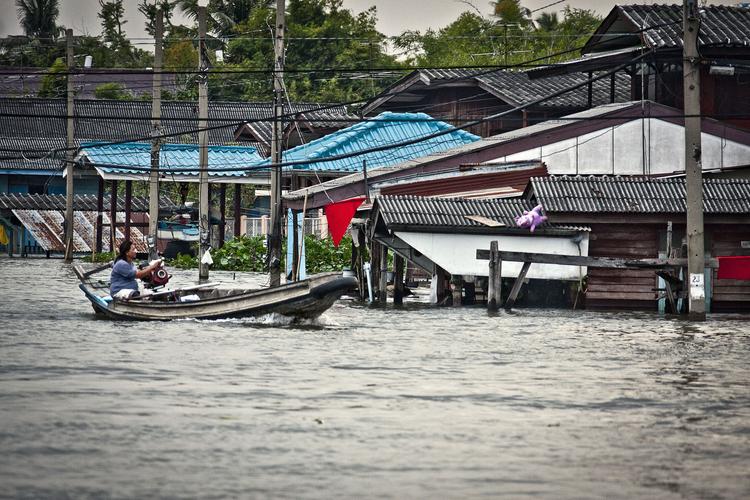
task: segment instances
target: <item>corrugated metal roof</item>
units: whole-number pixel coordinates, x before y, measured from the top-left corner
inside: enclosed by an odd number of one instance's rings
[[[407,75],[392,85],[370,101],[372,103],[379,101],[385,102],[391,98],[385,98],[395,89],[420,83],[437,86],[448,83],[453,84],[464,82],[477,85],[498,99],[515,106],[526,105],[550,94],[577,85],[581,86],[560,96],[544,101],[536,106],[543,108],[575,109],[588,107],[588,89],[586,84],[587,74],[569,74],[547,78],[530,79],[525,72],[505,70],[492,71],[472,69],[419,69]],[[606,78],[593,82],[592,106],[610,103],[610,80]],[[630,77],[625,74],[617,74],[615,81],[615,102],[623,102],[630,99]],[[369,109],[369,103],[363,109]]]
[[[283,161],[300,161],[323,158],[355,152],[366,149],[389,145],[414,139],[454,128],[447,123],[434,119],[423,113],[397,113],[385,112],[375,117],[304,144],[283,152]],[[346,158],[292,166],[296,170],[309,170],[339,172],[358,172],[362,170],[362,161],[366,160],[368,170],[396,164],[409,159],[421,157],[458,146],[478,141],[479,137],[462,130],[456,130],[440,136],[409,145],[373,152]],[[271,160],[265,160],[261,165],[269,165]]]
[[[76,118],[75,137],[85,141],[143,140],[151,135],[151,101],[133,100],[129,101],[86,99],[76,99],[74,108]],[[0,98],[0,136],[22,137],[66,138],[66,99],[22,98],[7,98]],[[214,144],[225,144],[234,142],[234,131],[242,121],[257,120],[257,128],[270,136],[273,108],[271,102],[239,102],[209,101],[208,109],[209,127],[221,127],[209,130],[209,143]],[[198,103],[190,101],[162,101],[163,133],[180,135],[166,138],[166,142],[197,143],[197,134],[190,132],[198,128]],[[304,103],[292,103],[285,113],[295,113],[321,108],[324,104]],[[32,115],[21,117],[7,115]]]
[[[376,199],[373,208],[373,213],[378,212],[389,229],[404,228],[415,230],[422,228],[438,228],[442,230],[459,231],[470,229],[486,229],[491,227],[469,218],[467,216],[480,216],[503,224],[505,230],[523,231],[527,233],[528,229],[516,227],[515,217],[520,216],[524,210],[532,210],[533,204],[529,201],[519,198],[477,199],[447,198],[412,196],[381,196]],[[546,224],[539,229],[564,230],[587,230],[589,228]]]
[[[620,36],[622,31],[639,32],[645,28],[651,27],[639,35],[647,48],[682,48],[682,5],[616,5],[582,49],[583,53],[608,49],[612,47],[637,44],[641,41],[635,36],[629,39]],[[737,6],[708,5],[700,8],[701,23],[698,42],[701,47],[736,48],[746,49],[750,43],[750,9]],[[608,36],[620,38],[607,40]]]
[[[147,143],[131,143],[112,145],[98,145],[94,143],[83,144],[79,157],[85,159],[102,172],[109,174],[142,173],[144,170],[133,170],[126,167],[150,168],[150,157],[151,145]],[[261,159],[254,147],[244,146],[208,146],[208,168],[219,170],[214,172],[209,172],[209,176],[241,177],[245,175],[245,171],[222,171],[217,169],[248,167],[257,164]],[[190,144],[163,144],[160,150],[160,170],[169,174],[198,176],[199,156],[199,146]]]
[[[684,178],[653,179],[655,178],[607,176],[599,177],[561,176],[533,177],[531,182],[535,198],[543,205],[546,212],[607,213],[649,214],[656,213],[686,213],[686,184]],[[750,214],[750,179],[703,179],[703,209],[705,214]]]
[[[551,120],[487,138],[483,138],[476,141],[452,148],[448,151],[435,153],[418,158],[407,160],[402,163],[379,169],[371,174],[368,166],[368,178],[374,180],[379,176],[393,173],[394,171],[411,169],[422,164],[427,164],[449,156],[454,157],[468,154],[480,150],[532,136],[575,124],[580,120],[601,117],[614,112],[641,105],[641,101],[634,102],[609,104],[567,115],[564,120]],[[363,173],[356,173],[311,186],[286,194],[283,198],[292,200],[300,199],[313,194],[359,182],[363,179]]]
[[[64,215],[60,210],[13,210],[14,214],[21,222],[41,247],[46,251],[61,252],[65,251],[63,227]],[[73,252],[92,252],[91,245],[94,241],[97,215],[97,211],[76,211],[74,219]],[[130,227],[130,238],[138,252],[147,252],[148,250],[145,237],[138,227]],[[102,238],[103,248],[108,248],[110,236],[110,221],[108,213],[103,213]],[[116,229],[116,247],[125,238],[121,226]],[[123,224],[125,219],[125,212],[117,214],[118,224]]]
[[[0,209],[21,210],[53,210],[62,211],[66,210],[66,195],[58,195],[26,194],[8,193],[0,194]],[[74,211],[97,211],[97,195],[82,195],[74,195]],[[131,200],[131,212],[149,212],[149,198],[133,196]],[[161,196],[160,201],[160,209],[170,209],[177,206],[167,197]],[[124,197],[120,196],[117,200],[117,211],[125,211]],[[104,195],[103,202],[105,211],[109,210],[110,199],[109,195]]]
[[[0,169],[7,170],[53,170],[61,172],[65,165],[64,161],[65,151],[51,152],[55,150],[66,149],[66,138],[12,137],[0,136]],[[27,153],[23,154],[17,151],[46,151],[43,153]],[[75,140],[75,146],[80,145],[80,141]]]

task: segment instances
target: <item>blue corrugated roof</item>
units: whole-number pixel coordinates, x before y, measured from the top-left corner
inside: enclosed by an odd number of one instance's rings
[[[99,143],[83,143],[79,157],[84,157],[96,167],[107,174],[147,173],[144,169],[150,168],[150,157],[151,145],[147,143],[129,143],[110,145]],[[160,151],[160,170],[165,170],[168,174],[181,175],[198,175],[199,156],[199,146],[187,144],[162,144]],[[215,169],[245,167],[255,165],[262,160],[255,147],[241,146],[208,146],[208,169]],[[226,171],[208,172],[212,176],[240,177],[245,175],[245,171]]]
[[[450,124],[434,119],[425,113],[404,113],[384,112],[375,117],[340,130],[306,144],[284,151],[283,162],[311,160],[347,154],[380,146],[386,146],[414,139],[453,128]],[[368,170],[396,164],[477,141],[480,137],[462,130],[456,130],[449,133],[413,144],[363,154],[352,157],[292,166],[294,170],[312,170],[338,172],[358,172],[362,170],[362,162],[366,159]],[[265,160],[261,165],[269,165],[271,160]]]

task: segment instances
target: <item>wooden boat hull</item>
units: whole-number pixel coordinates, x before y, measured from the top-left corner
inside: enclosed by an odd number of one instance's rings
[[[160,321],[180,319],[217,319],[251,317],[274,313],[296,318],[315,318],[324,312],[346,291],[356,287],[356,278],[345,277],[338,273],[326,273],[313,276],[305,280],[286,284],[278,287],[253,290],[243,290],[207,289],[170,292],[160,300],[142,299],[105,301],[83,282],[80,287],[96,311],[111,319],[130,320],[151,320]],[[199,300],[181,303],[180,296],[197,295]]]

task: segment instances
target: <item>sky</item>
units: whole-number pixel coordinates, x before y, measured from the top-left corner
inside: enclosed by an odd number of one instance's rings
[[[459,14],[467,10],[475,11],[471,4],[485,15],[489,15],[491,11],[489,0],[344,0],[344,7],[356,13],[362,12],[373,5],[377,5],[378,29],[387,36],[397,35],[406,30],[416,30],[423,31],[428,28],[439,29],[445,26],[457,18]],[[74,30],[74,34],[98,35],[101,30],[100,22],[96,15],[99,10],[98,0],[60,0],[60,12],[59,23]],[[638,4],[671,3],[661,0],[641,1],[591,0],[567,0],[545,9],[534,12],[533,18],[544,12],[560,11],[567,5],[576,8],[590,9],[602,16],[606,15],[615,4]],[[138,12],[137,5],[142,0],[124,0],[126,23],[124,28],[130,38],[141,38],[146,36],[144,29],[144,17]],[[17,21],[15,0],[0,0],[0,36],[22,33]],[[556,0],[522,0],[522,5],[533,10],[552,4]],[[712,1],[716,4],[735,4],[739,1]],[[681,0],[673,0],[678,4]]]

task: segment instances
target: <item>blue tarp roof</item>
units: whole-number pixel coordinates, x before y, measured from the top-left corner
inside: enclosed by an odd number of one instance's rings
[[[453,128],[450,124],[434,119],[425,113],[402,113],[384,112],[375,117],[332,133],[326,136],[283,152],[283,161],[288,162],[318,159],[345,154],[381,146],[386,146],[415,139]],[[462,130],[456,130],[443,135],[412,144],[345,158],[306,164],[293,165],[285,168],[300,170],[313,170],[335,172],[362,172],[362,162],[366,159],[368,170],[396,164],[477,141],[480,137]],[[269,165],[271,160],[266,160],[260,165]]]
[[[99,143],[83,143],[79,157],[84,157],[98,169],[107,174],[147,174],[147,170],[139,170],[150,168],[150,157],[151,145],[147,143],[129,143],[110,145]],[[160,150],[160,170],[166,170],[166,175],[179,175],[198,176],[199,154],[199,145],[163,144]],[[258,164],[262,159],[254,147],[242,146],[208,146],[208,169],[247,167]],[[209,176],[243,177],[246,173],[240,169],[235,171],[225,171],[209,172]]]

